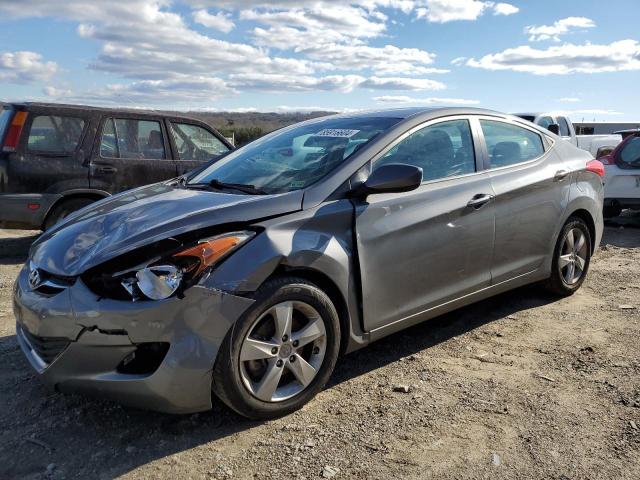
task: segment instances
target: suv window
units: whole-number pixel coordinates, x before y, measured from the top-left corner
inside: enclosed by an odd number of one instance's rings
[[[205,129],[197,125],[182,123],[175,123],[171,122],[171,131],[177,150],[179,160],[200,160],[204,161],[227,152],[229,148],[213,134]]]
[[[163,136],[160,121],[125,119],[116,119],[110,118],[105,121],[102,134],[100,150],[100,156],[114,158],[166,159]]]
[[[490,159],[490,168],[497,168],[512,165],[533,159],[540,156],[544,153],[544,148],[541,136],[533,131],[515,125],[497,121],[485,120],[480,120],[480,122],[487,146]]]
[[[536,123],[540,126],[546,129],[548,129],[549,125],[556,123],[552,120],[554,119],[548,116],[544,116],[539,119]]]
[[[559,130],[560,136],[562,136],[567,137],[571,135],[570,131],[569,126],[566,119],[563,117],[557,117],[558,124],[559,126]]]
[[[12,116],[13,110],[6,108],[1,110],[0,117],[0,141],[2,141],[7,126]]]
[[[71,153],[75,151],[81,138],[85,123],[83,119],[75,117],[63,116],[38,115],[33,118],[28,138],[28,149],[32,151],[55,153]]]
[[[468,120],[453,120],[439,123],[425,127],[413,133],[401,141],[377,162],[377,166],[386,164],[399,163],[413,165],[423,169],[423,182],[475,172],[475,156],[470,127]]]
[[[619,156],[620,160],[630,168],[640,168],[640,136],[636,136],[627,141],[627,142],[623,147],[620,152]]]

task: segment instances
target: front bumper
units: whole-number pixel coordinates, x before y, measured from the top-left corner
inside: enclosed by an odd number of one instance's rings
[[[14,311],[17,322],[17,339],[25,355],[44,383],[59,391],[90,394],[108,398],[136,407],[171,413],[187,413],[211,409],[211,372],[220,346],[231,325],[252,304],[253,300],[200,286],[190,287],[183,298],[173,297],[163,301],[147,301],[131,302],[100,299],[78,279],[75,284],[55,295],[49,296],[33,291],[28,284],[28,270],[25,266],[19,274],[14,293]],[[147,374],[119,373],[117,366],[140,345],[149,342],[166,342],[170,347],[156,370]]]

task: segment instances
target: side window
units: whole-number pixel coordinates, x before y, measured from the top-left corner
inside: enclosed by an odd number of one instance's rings
[[[553,118],[552,118],[548,116],[544,116],[546,117],[541,117],[536,123],[540,126],[545,129],[548,129],[549,125],[553,124],[554,122]]]
[[[230,150],[227,146],[210,132],[200,126],[189,124],[171,122],[171,131],[177,150],[179,160],[198,160],[205,161],[222,154]]]
[[[468,120],[453,120],[439,123],[425,127],[413,133],[393,147],[389,152],[376,162],[375,167],[386,164],[399,163],[413,165],[423,169],[423,182],[433,180],[475,172],[475,155],[470,127]]]
[[[564,117],[557,117],[558,122],[559,126],[559,130],[560,136],[562,136],[566,137],[571,135],[569,127],[567,121]]]
[[[640,168],[640,137],[636,136],[627,141],[627,142],[623,147],[620,152],[620,160],[625,163],[626,163],[628,167],[635,168]]]
[[[28,138],[28,149],[34,151],[61,154],[74,152],[77,148],[86,122],[81,118],[65,116],[51,116],[39,115],[33,118]]]
[[[156,121],[129,119],[116,119],[108,118],[103,127],[100,152],[102,157],[119,158],[162,159],[166,159],[163,136],[160,122]]]
[[[487,146],[490,160],[490,168],[497,168],[512,165],[533,159],[544,154],[544,148],[542,139],[540,135],[530,130],[515,125],[502,122],[487,120],[480,120],[480,122]]]

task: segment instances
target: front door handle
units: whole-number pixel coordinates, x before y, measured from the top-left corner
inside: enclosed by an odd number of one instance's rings
[[[476,194],[467,204],[467,206],[476,209],[480,208],[494,198],[494,195],[488,194]]]
[[[571,173],[569,172],[571,171],[562,169],[557,171],[554,176],[554,181],[561,181],[565,178]]]
[[[112,174],[117,172],[117,168],[116,168],[112,166],[99,166],[101,167],[97,167],[97,171],[100,173]]]

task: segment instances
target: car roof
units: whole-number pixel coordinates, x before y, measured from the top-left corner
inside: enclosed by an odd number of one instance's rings
[[[118,107],[104,107],[76,104],[51,103],[45,102],[7,102],[3,105],[9,105],[15,108],[46,108],[70,110],[77,110],[87,112],[122,113],[130,114],[145,115],[161,116],[181,118],[189,118],[195,120],[202,121],[196,118],[180,112],[161,110]]]
[[[337,117],[350,118],[386,117],[393,118],[407,119],[418,116],[427,116],[436,117],[452,115],[479,114],[491,115],[492,116],[498,115],[503,116],[508,114],[485,109],[464,107],[406,107],[402,108],[378,109],[352,112],[348,112],[336,115]]]

